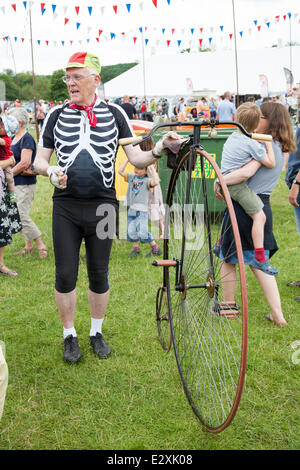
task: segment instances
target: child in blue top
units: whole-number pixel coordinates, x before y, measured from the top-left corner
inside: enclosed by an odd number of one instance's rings
[[[136,257],[141,253],[139,247],[139,242],[144,243],[149,243],[151,247],[151,251],[146,255],[147,257],[161,255],[162,251],[156,243],[152,235],[148,230],[148,199],[149,191],[159,183],[159,179],[154,167],[152,166],[148,167],[151,173],[151,179],[147,175],[147,168],[140,168],[134,167],[134,174],[124,172],[128,162],[126,159],[117,172],[128,182],[128,187],[126,197],[126,202],[129,207],[128,213],[127,230],[127,240],[133,243],[133,248],[128,257]]]

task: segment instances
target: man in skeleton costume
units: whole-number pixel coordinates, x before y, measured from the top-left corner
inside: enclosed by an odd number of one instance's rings
[[[70,101],[53,109],[47,114],[40,137],[37,156],[35,160],[35,168],[38,173],[48,177],[55,188],[53,196],[53,241],[56,268],[55,283],[55,299],[63,325],[64,343],[64,360],[70,363],[77,363],[81,358],[74,322],[76,303],[76,288],[79,260],[79,251],[83,238],[85,242],[89,287],[88,296],[91,318],[90,342],[95,354],[102,358],[107,357],[110,353],[110,348],[103,338],[102,325],[109,297],[108,265],[114,230],[111,230],[111,221],[115,221],[115,214],[117,203],[114,183],[115,177],[114,168],[119,139],[135,136],[124,109],[115,104],[108,104],[99,98],[95,92],[100,83],[100,65],[98,57],[85,52],[79,52],[72,55],[66,67],[66,74],[63,78],[68,88]],[[165,146],[165,141],[174,138],[167,135],[156,144],[152,151],[142,151],[138,146],[128,145],[124,148],[128,159],[134,166],[145,167],[155,162],[155,158],[160,156]],[[49,166],[49,162],[54,149],[56,151],[57,166]]]

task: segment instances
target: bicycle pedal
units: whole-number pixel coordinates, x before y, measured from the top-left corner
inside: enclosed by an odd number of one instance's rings
[[[177,266],[177,261],[175,260],[169,260],[163,259],[165,260],[154,260],[152,263],[153,266],[158,267],[160,266],[165,267],[171,267]]]
[[[230,319],[236,318],[239,312],[240,308],[236,303],[235,301],[230,301],[226,302],[219,302],[218,307],[219,315]]]

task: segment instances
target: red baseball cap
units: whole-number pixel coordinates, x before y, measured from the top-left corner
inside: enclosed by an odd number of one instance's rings
[[[71,68],[83,68],[87,67],[92,69],[93,70],[98,74],[100,74],[101,68],[99,60],[97,56],[90,53],[84,52],[77,52],[71,56],[66,67],[66,69]]]

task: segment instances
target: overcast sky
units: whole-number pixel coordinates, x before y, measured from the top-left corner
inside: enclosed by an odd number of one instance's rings
[[[70,55],[78,50],[85,50],[98,54],[103,65],[142,60],[143,52],[146,58],[153,54],[175,54],[186,47],[196,51],[202,38],[202,45],[220,49],[233,48],[234,42],[229,36],[234,33],[233,22],[232,0],[157,0],[157,9],[151,0],[52,0],[45,3],[45,12],[41,15],[41,1],[32,2],[32,15],[34,64],[36,74],[50,74],[55,70],[64,67]],[[275,44],[284,45],[289,41],[291,25],[292,40],[300,43],[300,0],[234,0],[238,49],[259,49]],[[0,0],[0,16],[2,36],[0,41],[1,69],[10,68],[18,72],[31,70],[29,15],[29,0],[24,9],[24,2],[20,0]],[[9,36],[9,40],[5,42],[2,38]],[[79,6],[78,15],[74,6]],[[16,3],[16,12],[12,6]],[[276,15],[280,21],[275,22]],[[289,21],[288,12],[292,15]],[[56,5],[54,13],[52,5]],[[139,31],[143,27],[143,34]]]

